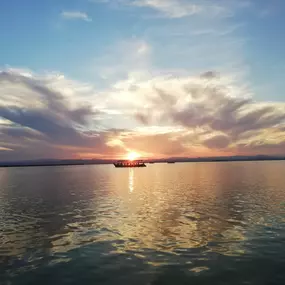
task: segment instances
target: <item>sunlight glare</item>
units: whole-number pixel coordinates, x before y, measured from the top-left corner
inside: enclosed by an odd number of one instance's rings
[[[140,155],[136,152],[130,152],[129,154],[128,152],[127,159],[132,161],[138,159]]]

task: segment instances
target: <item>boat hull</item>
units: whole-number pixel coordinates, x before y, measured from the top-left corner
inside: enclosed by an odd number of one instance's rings
[[[133,168],[142,167],[146,167],[146,165],[145,164],[135,165],[118,165],[114,164],[115,167],[118,168]]]

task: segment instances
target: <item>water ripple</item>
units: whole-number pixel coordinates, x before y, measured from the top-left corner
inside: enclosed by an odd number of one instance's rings
[[[0,276],[6,283],[21,284],[77,284],[85,280],[85,284],[173,284],[261,284],[259,275],[273,284],[285,284],[285,275],[282,271],[285,265],[284,249],[285,239],[284,175],[271,177],[267,172],[270,166],[276,173],[285,169],[284,163],[272,163],[256,164],[252,167],[251,163],[239,164],[205,164],[153,165],[142,170],[136,169],[119,171],[109,166],[67,167],[55,168],[38,168],[36,176],[30,174],[33,169],[1,169],[0,210],[0,269]]]

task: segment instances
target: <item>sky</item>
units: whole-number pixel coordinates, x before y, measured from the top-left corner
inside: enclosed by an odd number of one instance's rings
[[[76,0],[0,0],[0,161],[7,161],[54,158],[58,159],[75,158],[125,158],[129,152],[135,152],[144,158],[224,156],[239,155],[285,155],[285,56],[284,16],[285,4],[282,0]]]

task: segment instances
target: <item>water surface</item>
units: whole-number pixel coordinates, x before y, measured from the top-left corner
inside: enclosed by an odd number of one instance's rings
[[[146,168],[130,169],[116,169],[111,166],[76,166],[54,167],[0,168],[0,284],[176,284],[285,284],[285,162],[234,162],[167,164],[152,164]]]

